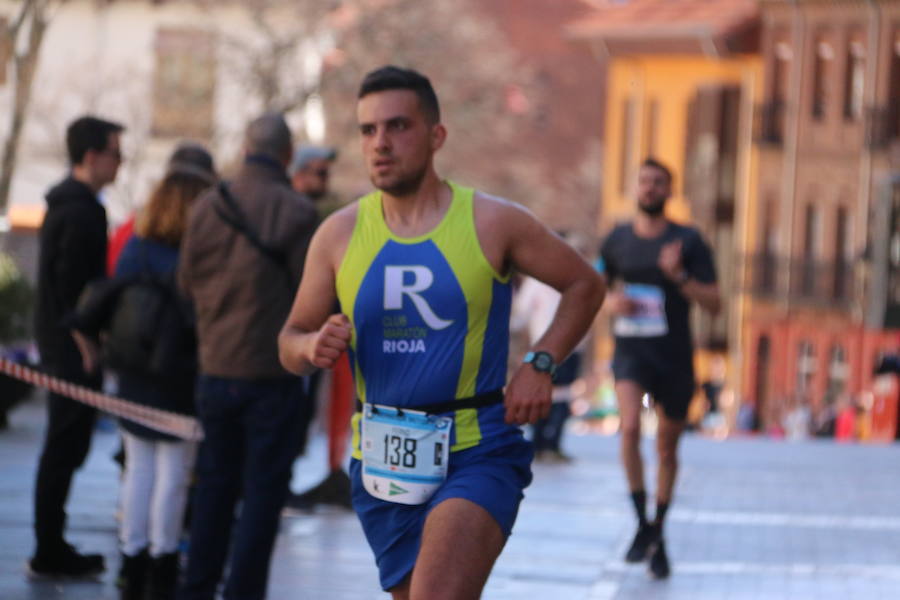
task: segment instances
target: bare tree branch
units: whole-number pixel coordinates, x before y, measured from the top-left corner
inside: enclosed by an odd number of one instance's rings
[[[15,169],[18,145],[26,118],[41,46],[48,23],[47,11],[50,0],[24,0],[23,8],[15,25],[16,36],[11,39],[13,57],[12,61],[15,68],[13,103],[8,134],[0,158],[0,215],[5,215],[7,208],[13,173]],[[19,54],[19,35],[27,22],[28,34],[24,50]]]

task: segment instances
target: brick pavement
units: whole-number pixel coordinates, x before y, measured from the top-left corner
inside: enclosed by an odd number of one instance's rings
[[[682,478],[668,524],[668,544],[674,575],[666,582],[649,581],[642,566],[622,563],[621,558],[633,532],[621,473],[616,462],[616,437],[571,436],[567,448],[578,459],[572,465],[535,465],[535,483],[528,489],[516,528],[487,585],[485,600],[539,599],[568,600],[678,599],[704,600],[771,599],[900,599],[900,446],[837,445],[829,441],[790,442],[744,439],[717,442],[698,436],[687,436],[682,451]],[[48,599],[99,600],[116,598],[111,576],[117,565],[115,508],[117,499],[117,470],[110,458],[117,442],[114,431],[98,431],[88,464],[76,478],[70,509],[70,538],[83,549],[104,552],[112,569],[99,583],[37,584],[26,581],[22,567],[32,548],[30,493],[44,416],[39,400],[19,407],[11,416],[12,430],[0,433],[0,596],[3,600]],[[280,600],[383,600],[389,596],[378,591],[375,567],[355,517],[341,511],[322,511],[315,514],[284,519],[275,554],[269,598]],[[298,486],[319,476],[298,464]],[[314,448],[310,464],[323,465],[322,450]]]

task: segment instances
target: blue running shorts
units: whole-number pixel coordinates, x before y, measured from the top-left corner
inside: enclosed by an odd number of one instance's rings
[[[464,498],[484,508],[496,520],[506,538],[510,535],[524,491],[532,480],[531,465],[534,453],[531,442],[525,440],[520,430],[501,438],[485,441],[471,448],[451,453],[447,479],[427,503],[413,506],[389,502],[375,498],[366,491],[361,480],[361,461],[352,458],[350,465],[350,475],[352,483],[352,504],[359,518],[368,541],[375,555],[382,589],[386,591],[400,584],[411,572],[415,563],[426,518],[432,508],[449,498]]]

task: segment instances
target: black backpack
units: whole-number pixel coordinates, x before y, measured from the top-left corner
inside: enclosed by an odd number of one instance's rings
[[[189,305],[176,291],[174,273],[159,275],[146,270],[139,273],[91,283],[80,298],[75,312],[68,320],[67,325],[88,335],[100,338],[104,364],[116,370],[152,376],[193,376],[197,370],[197,342],[192,311]]]
[[[131,281],[121,286],[112,311],[104,328],[105,334],[102,338],[104,363],[114,369],[160,376],[192,375],[197,371],[196,337],[190,311],[176,291],[173,276],[163,277],[145,272],[133,277]]]

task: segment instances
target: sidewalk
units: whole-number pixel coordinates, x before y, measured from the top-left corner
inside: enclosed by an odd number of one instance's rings
[[[621,473],[616,461],[617,437],[570,436],[565,443],[577,461],[570,465],[535,465],[535,481],[527,491],[514,532],[489,581],[484,600],[622,600],[626,599],[757,600],[895,599],[900,593],[900,446],[860,446],[818,441],[795,443],[748,439],[719,442],[696,436],[686,437],[681,456],[681,480],[668,523],[668,547],[674,575],[663,583],[648,579],[642,565],[627,565],[620,560],[634,530]],[[43,405],[35,400],[13,411],[10,430],[0,433],[0,593],[2,600],[116,599],[112,581],[119,562],[115,536],[118,471],[111,458],[118,442],[114,430],[98,430],[87,465],[76,477],[70,502],[69,537],[81,549],[105,553],[109,570],[100,583],[34,584],[24,578],[24,563],[32,550],[31,489],[44,418]],[[375,566],[357,521],[350,512],[322,511],[310,516],[284,518],[274,557],[269,597],[274,600],[383,600],[390,597],[379,591]],[[320,473],[299,472],[298,486],[315,481]],[[652,457],[650,440],[646,441],[645,456]]]

